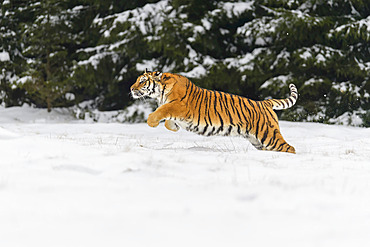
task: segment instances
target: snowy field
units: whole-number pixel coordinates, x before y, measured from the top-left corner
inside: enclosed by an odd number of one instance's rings
[[[46,111],[27,108],[0,108],[0,246],[9,247],[51,247],[118,246],[123,247],[176,246],[252,246],[316,247],[325,246],[370,246],[370,129],[307,123],[280,122],[284,138],[298,150],[296,155],[275,152],[257,151],[245,139],[226,137],[202,137],[182,130],[175,133],[166,130],[162,124],[157,128],[150,128],[145,124],[89,123],[74,120],[61,112],[55,111],[48,115]]]

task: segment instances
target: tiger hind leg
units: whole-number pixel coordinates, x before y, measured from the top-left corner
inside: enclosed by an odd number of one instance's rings
[[[269,141],[265,141],[265,150],[277,151],[282,152],[286,152],[295,154],[295,148],[287,143],[282,136],[279,130],[275,129],[274,134],[270,139]]]
[[[284,140],[282,136],[278,130],[275,130],[276,133],[270,138],[268,138],[262,143],[259,139],[252,135],[248,135],[247,138],[256,149],[261,150],[276,151],[281,152],[296,153],[294,147],[290,145]]]
[[[277,147],[273,148],[269,147],[264,148],[264,150],[268,150],[282,152],[286,152],[295,154],[296,153],[295,148],[284,141],[284,143],[282,143]]]

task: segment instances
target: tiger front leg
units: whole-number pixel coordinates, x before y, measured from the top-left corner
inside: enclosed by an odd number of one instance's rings
[[[151,127],[157,127],[159,124],[160,120],[161,120],[163,119],[157,116],[158,114],[157,115],[154,111],[153,113],[149,114],[149,116],[147,120],[147,124]]]
[[[174,118],[176,117],[181,118],[182,115],[184,111],[184,106],[178,104],[172,103],[170,104],[165,104],[156,109],[157,110],[150,114],[147,120],[147,124],[151,127],[157,127],[160,121],[164,119]],[[165,124],[166,128],[173,131],[177,131],[176,124],[169,120],[168,121],[167,119]]]

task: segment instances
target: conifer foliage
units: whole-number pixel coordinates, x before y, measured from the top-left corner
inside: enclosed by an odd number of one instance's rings
[[[281,118],[298,121],[312,121],[370,126],[370,2],[365,0],[263,0],[241,1],[187,0],[118,1],[74,0],[14,1],[4,0],[1,5],[0,18],[0,103],[6,106],[28,103],[51,110],[53,107],[74,105],[89,100],[99,110],[123,109],[133,101],[129,96],[129,87],[145,68],[183,74],[202,87],[225,91],[260,100],[270,97],[285,97],[288,93],[288,83],[297,84],[300,96],[297,106],[288,111],[279,112]]]

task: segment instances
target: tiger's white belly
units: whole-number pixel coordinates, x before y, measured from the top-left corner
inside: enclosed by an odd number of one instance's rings
[[[211,125],[194,125],[190,122],[189,122],[182,120],[172,120],[175,124],[184,129],[201,135],[210,136],[214,135],[229,136],[238,136],[243,135],[243,131],[236,126],[227,125],[223,126]]]
[[[229,136],[241,136],[247,138],[252,144],[254,146],[258,149],[262,148],[262,143],[253,135],[248,134],[245,130],[238,128],[238,126],[227,125],[225,126],[209,126],[203,125],[195,126],[192,124],[188,122],[179,120],[172,120],[176,125],[182,128],[187,130],[201,135],[210,136],[214,135]]]

